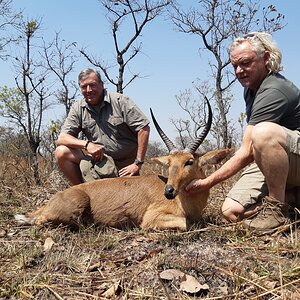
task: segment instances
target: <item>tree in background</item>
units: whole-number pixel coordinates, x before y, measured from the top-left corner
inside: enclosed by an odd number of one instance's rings
[[[105,77],[112,85],[116,86],[117,92],[123,93],[124,89],[132,82],[136,79],[140,77],[139,73],[130,74],[126,77],[129,78],[125,81],[125,69],[129,70],[126,74],[131,73],[129,65],[136,56],[141,52],[142,46],[140,40],[145,26],[157,17],[161,15],[165,8],[170,5],[170,0],[124,0],[120,1],[116,0],[101,0],[101,2],[106,11],[106,17],[110,25],[112,34],[115,54],[115,63],[111,65],[104,61],[102,61],[86,52],[86,49],[81,49],[80,51],[83,55],[91,64],[100,69],[101,69]],[[117,66],[118,70],[118,76],[113,75],[113,69]],[[125,32],[121,30],[124,24],[130,25]],[[128,28],[132,28],[132,32],[129,32]]]
[[[165,149],[165,145],[163,143],[155,141],[149,141],[148,147],[147,149],[146,158],[158,157],[163,155],[167,155],[167,150]]]
[[[24,185],[29,186],[32,182],[32,175],[28,170],[28,166],[26,162],[27,158],[27,154],[30,150],[26,138],[22,132],[23,131],[16,131],[16,129],[8,126],[4,127],[0,126],[0,153],[1,157],[0,164],[0,175],[1,187],[5,189],[11,190],[11,187],[16,190],[20,187],[20,191]]]
[[[15,129],[20,129],[26,138],[29,150],[29,154],[26,148],[22,150],[28,155],[29,163],[33,170],[36,184],[41,184],[38,165],[38,150],[41,140],[42,122],[45,110],[50,106],[46,101],[49,96],[49,87],[46,86],[45,81],[48,75],[40,62],[34,54],[38,54],[33,50],[35,38],[40,27],[40,22],[36,20],[24,22],[21,34],[22,39],[21,44],[21,53],[16,53],[14,64],[16,75],[15,80],[16,84],[16,88],[12,88],[2,87],[0,95],[0,111],[2,116],[9,119],[11,123],[16,125]]]
[[[283,22],[284,16],[276,10],[275,6],[269,5],[260,9],[259,1],[219,0],[202,0],[197,2],[194,7],[184,8],[177,3],[173,3],[170,16],[178,31],[184,33],[199,36],[201,45],[200,51],[207,51],[210,56],[208,64],[210,68],[210,80],[204,83],[200,81],[195,85],[196,92],[201,96],[204,95],[212,101],[215,107],[214,120],[211,132],[215,138],[217,147],[230,147],[232,144],[232,133],[233,129],[228,118],[232,100],[232,86],[236,79],[230,67],[230,60],[228,52],[228,47],[234,37],[240,36],[251,31],[266,31],[271,33],[283,28]],[[194,122],[196,128],[205,119],[202,114],[204,106],[198,105],[198,110],[193,100],[185,100],[182,96],[178,96],[177,101],[184,110],[193,114],[192,122]],[[190,131],[193,126],[186,126],[186,121],[181,119],[177,121],[177,128],[180,128],[180,135],[184,132],[189,136],[194,135]]]
[[[234,75],[229,67],[230,63],[227,48],[233,37],[260,28],[271,32],[281,29],[283,16],[276,11],[275,7],[271,5],[259,11],[259,4],[252,2],[243,3],[239,1],[227,0],[205,0],[195,3],[195,7],[186,10],[172,1],[162,0],[132,0],[113,1],[100,0],[106,11],[106,17],[110,24],[115,52],[115,63],[110,65],[88,54],[85,49],[79,50],[83,57],[96,67],[101,69],[106,79],[122,93],[125,88],[136,79],[141,76],[137,73],[132,73],[129,67],[142,49],[141,39],[146,25],[158,17],[163,15],[164,11],[172,4],[171,17],[179,32],[200,36],[201,50],[211,54],[209,63],[211,75],[211,80],[204,81],[196,78],[192,89],[188,89],[176,96],[176,100],[180,106],[190,117],[190,122],[183,119],[172,121],[179,134],[176,143],[184,148],[190,140],[194,140],[206,120],[207,109],[201,99],[208,96],[215,108],[214,124],[211,132],[216,141],[216,144],[206,143],[202,145],[205,149],[230,146],[233,141],[234,129],[228,118],[232,97],[231,89],[235,79]],[[37,36],[41,25],[39,21],[35,20],[23,23],[22,27],[15,25],[19,32],[19,47],[10,52],[16,72],[16,87],[12,89],[3,86],[0,97],[1,115],[9,118],[11,122],[15,124],[14,130],[27,138],[28,146],[24,152],[30,159],[36,183],[40,183],[37,154],[53,157],[54,144],[61,122],[53,121],[46,132],[42,125],[45,111],[49,106],[50,96],[55,96],[64,106],[67,113],[77,92],[77,83],[70,79],[78,58],[73,51],[76,43],[70,43],[60,38],[58,32],[53,41],[48,44]],[[3,13],[0,9],[0,34]],[[12,1],[0,1],[0,8],[2,4]],[[157,152],[158,147],[154,145],[153,152]],[[16,53],[17,49],[21,49],[20,53]],[[113,75],[117,69],[117,76]],[[125,24],[127,30],[123,31]]]
[[[0,59],[5,59],[10,54],[6,52],[7,45],[8,46],[14,43],[19,40],[19,36],[14,35],[14,30],[12,29],[19,29],[21,25],[21,19],[22,15],[21,12],[17,12],[12,9],[12,0],[0,0]]]
[[[12,159],[15,157],[23,158],[26,159],[26,154],[29,150],[28,145],[26,142],[26,139],[22,133],[16,132],[16,131],[13,127],[5,126],[7,127],[1,126],[0,127],[0,153],[1,157],[5,157],[8,160]],[[2,93],[1,96],[2,98]]]
[[[171,122],[175,128],[179,136],[176,139],[176,143],[179,148],[185,149],[187,145],[191,143],[199,135],[206,123],[207,119],[207,110],[206,103],[201,101],[209,92],[209,84],[205,81],[201,87],[194,84],[194,88],[199,91],[195,94],[192,89],[186,89],[175,96],[177,102],[181,109],[187,114],[189,118],[185,120],[181,119],[177,120],[175,119],[171,119]],[[199,149],[204,148],[207,143],[207,139]]]
[[[58,85],[58,89],[54,93],[59,103],[65,107],[65,111],[66,115],[67,115],[74,100],[77,97],[79,88],[77,82],[74,81],[73,76],[75,65],[78,60],[78,55],[74,53],[76,43],[68,43],[63,39],[60,38],[60,34],[56,33],[54,40],[47,45],[44,41],[43,52],[43,57],[45,61],[46,68],[51,71],[55,78]]]

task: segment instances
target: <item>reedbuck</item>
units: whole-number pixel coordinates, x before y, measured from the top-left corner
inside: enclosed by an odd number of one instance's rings
[[[49,222],[77,226],[85,222],[122,228],[130,226],[139,226],[146,229],[175,229],[186,230],[191,222],[199,221],[208,199],[209,191],[201,192],[197,194],[190,195],[186,193],[185,186],[193,179],[205,177],[205,166],[218,163],[232,152],[228,149],[212,151],[200,156],[194,153],[207,135],[211,125],[212,117],[211,107],[208,102],[209,116],[206,125],[201,135],[192,145],[181,152],[177,150],[158,125],[151,111],[153,121],[162,139],[170,152],[169,155],[152,159],[158,163],[168,165],[168,178],[158,175],[150,175],[131,177],[122,177],[97,180],[73,186],[57,193],[43,206],[37,210],[24,216],[16,216],[16,220],[39,225]]]

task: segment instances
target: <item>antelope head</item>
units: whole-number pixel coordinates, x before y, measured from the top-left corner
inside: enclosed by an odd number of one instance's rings
[[[185,149],[180,151],[166,135],[161,128],[155,118],[150,107],[151,116],[156,129],[162,140],[168,149],[170,155],[156,158],[152,159],[162,164],[169,166],[169,172],[168,181],[165,187],[164,194],[167,199],[174,199],[179,192],[179,189],[183,189],[192,179],[197,178],[204,178],[205,174],[201,168],[201,164],[204,164],[203,159],[194,153],[202,143],[207,135],[210,129],[212,122],[212,110],[209,102],[207,98],[205,98],[208,106],[208,119],[205,126],[199,137],[198,137],[189,145]]]

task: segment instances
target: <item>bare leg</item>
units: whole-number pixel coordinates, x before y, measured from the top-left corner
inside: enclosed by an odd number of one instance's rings
[[[227,221],[232,222],[236,222],[241,220],[245,218],[248,218],[252,216],[257,213],[257,209],[253,205],[253,209],[249,209],[245,210],[244,206],[243,206],[238,202],[228,197],[227,197],[224,202],[222,206],[222,211],[223,215]]]
[[[59,167],[63,173],[72,185],[76,185],[84,182],[83,181],[83,180],[81,172],[79,166],[79,164],[81,160],[84,156],[81,150],[77,149],[72,149],[61,145],[56,148],[55,155],[56,160]]]
[[[268,122],[264,122],[254,126],[252,137],[254,159],[265,177],[269,192],[269,196],[282,202],[284,202],[285,196],[285,191],[287,176],[288,176],[289,166],[288,156],[285,150],[286,144],[286,133],[282,127],[274,123]]]

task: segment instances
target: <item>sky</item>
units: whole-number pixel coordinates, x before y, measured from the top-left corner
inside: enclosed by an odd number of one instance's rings
[[[170,122],[170,118],[186,117],[176,102],[175,96],[186,89],[192,88],[193,82],[198,78],[205,80],[209,79],[209,71],[207,60],[199,52],[200,41],[196,37],[176,32],[171,23],[158,18],[143,33],[142,40],[142,54],[136,61],[133,71],[140,72],[142,78],[137,80],[124,91],[142,110],[150,120],[149,108],[152,108],[162,128],[171,139],[176,136],[176,132]],[[87,48],[89,53],[107,60],[113,57],[112,39],[109,31],[109,27],[98,0],[13,0],[13,8],[17,10],[21,9],[26,19],[37,18],[42,18],[43,30],[42,34],[46,40],[54,37],[56,31],[67,41],[74,42]],[[300,1],[286,0],[275,0],[269,1],[263,0],[261,5],[267,3],[275,5],[279,12],[285,15],[286,27],[273,35],[283,55],[284,75],[300,88],[299,63],[300,44],[298,40],[299,35],[300,21],[298,14],[300,10]],[[6,85],[10,87],[14,86],[14,74],[10,62],[0,61],[0,86]],[[230,114],[236,124],[239,114],[244,111],[244,104],[241,87],[236,84],[234,100]],[[57,119],[62,117],[62,108],[57,106],[49,114],[49,118]],[[92,66],[83,59],[76,69],[74,75],[76,81],[78,73],[84,68]],[[151,132],[150,140],[159,140],[154,128]],[[192,4],[197,0],[184,0],[185,5]],[[105,85],[108,89],[115,90],[115,88]]]

